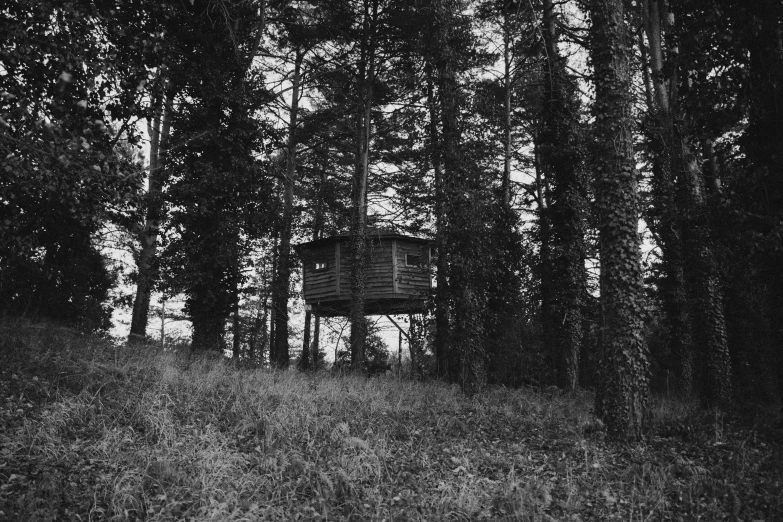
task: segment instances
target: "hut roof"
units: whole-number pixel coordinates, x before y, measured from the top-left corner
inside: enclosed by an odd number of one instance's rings
[[[398,233],[393,231],[372,229],[367,231],[367,239],[401,239],[406,241],[424,244],[432,243],[432,240]],[[293,247],[298,251],[304,248],[322,247],[336,242],[350,239],[350,234],[336,234],[331,236],[311,241],[298,244]]]

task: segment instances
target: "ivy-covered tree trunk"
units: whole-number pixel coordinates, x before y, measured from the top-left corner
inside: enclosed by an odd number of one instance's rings
[[[556,366],[558,387],[568,390],[576,389],[579,381],[578,369],[582,338],[582,309],[586,286],[584,234],[585,236],[586,192],[583,146],[579,134],[579,107],[576,98],[576,85],[566,72],[564,58],[559,54],[556,18],[551,0],[544,0],[542,21],[546,60],[544,73],[541,129],[536,144],[539,168],[548,185],[548,205],[542,205],[542,241],[549,243],[541,247],[544,272],[541,283],[544,306],[543,336],[549,353],[553,355]]]
[[[543,336],[549,336],[558,325],[554,324],[557,320],[554,310],[554,273],[552,261],[552,251],[551,228],[549,214],[549,197],[550,193],[547,180],[544,176],[540,154],[540,147],[537,140],[534,144],[534,162],[536,181],[536,197],[538,218],[537,222],[538,228],[539,253],[538,268],[540,308],[540,319]],[[542,342],[545,348],[550,367],[555,373],[555,379],[557,379],[557,369],[558,365],[556,343],[554,339],[544,338]]]
[[[455,371],[455,365],[449,363],[449,340],[450,334],[448,289],[446,257],[444,247],[444,227],[443,174],[441,162],[439,129],[438,128],[439,114],[435,88],[435,75],[430,57],[425,66],[425,72],[427,79],[427,99],[429,119],[428,129],[430,160],[434,174],[434,206],[436,237],[435,236],[437,283],[435,298],[435,314],[436,334],[434,342],[434,348],[437,374],[441,377],[457,377],[449,373]]]
[[[687,207],[683,213],[688,221],[685,231],[685,272],[691,295],[691,315],[697,356],[704,362],[698,373],[701,399],[704,406],[724,408],[731,401],[731,361],[728,347],[723,300],[723,289],[709,225],[705,188],[701,170],[689,150],[686,137],[679,133],[676,125],[673,130],[676,162],[680,163],[678,171],[682,176],[688,198]]]
[[[477,175],[464,164],[460,152],[461,131],[459,122],[460,108],[459,88],[456,76],[457,57],[452,47],[452,40],[456,22],[455,15],[459,10],[459,2],[451,0],[436,0],[432,3],[435,26],[434,60],[437,76],[442,132],[440,152],[443,164],[443,191],[442,238],[445,273],[438,276],[447,280],[449,305],[453,327],[450,331],[450,351],[454,351],[460,385],[467,394],[482,390],[486,383],[486,357],[483,332],[486,309],[485,287],[487,281],[482,281],[478,264],[482,263],[479,230],[485,230],[478,225],[482,218],[477,212],[480,208]]]
[[[175,36],[180,40],[182,53],[172,66],[171,77],[177,79],[180,95],[187,103],[178,104],[174,116],[177,143],[170,147],[172,180],[167,193],[175,212],[171,213],[172,228],[179,233],[172,236],[164,252],[170,289],[186,294],[185,311],[193,321],[193,348],[224,353],[226,346],[224,337],[227,321],[231,315],[237,287],[242,281],[245,247],[267,232],[262,217],[272,201],[267,200],[271,187],[267,176],[259,176],[260,166],[254,151],[262,150],[266,124],[255,116],[268,98],[267,94],[248,87],[247,59],[240,56],[240,49],[247,49],[250,28],[256,35],[255,10],[249,5],[236,3],[219,12],[212,12],[206,4],[198,3],[182,14],[188,21]],[[217,23],[214,15],[224,17],[223,23]]]
[[[662,265],[664,278],[660,286],[663,309],[667,326],[669,371],[673,373],[677,388],[686,393],[690,392],[693,381],[693,360],[694,348],[692,332],[693,327],[686,283],[682,214],[678,211],[682,208],[681,197],[671,163],[671,140],[664,139],[668,126],[660,111],[656,111],[653,106],[645,121],[643,127],[652,161],[651,196],[651,205],[647,206],[645,218],[662,252]],[[654,104],[652,96],[649,101]]]
[[[633,143],[631,64],[631,43],[622,0],[592,0],[590,13],[593,26],[591,55],[595,71],[595,88],[596,188],[599,230],[601,272],[600,281],[602,314],[601,321],[602,337],[601,390],[597,397],[596,411],[604,419],[609,437],[618,440],[636,440],[641,438],[648,407],[648,356],[642,333],[642,273],[639,235],[637,230],[640,211]]]
[[[642,18],[649,48],[649,75],[647,71],[647,65],[643,63],[644,71],[649,82],[648,113],[643,126],[652,158],[652,203],[647,210],[646,217],[648,225],[655,235],[663,256],[662,262],[665,278],[661,286],[664,311],[668,328],[668,349],[677,388],[687,393],[691,390],[694,378],[693,365],[694,352],[692,307],[689,300],[685,269],[686,259],[684,236],[689,225],[682,211],[687,211],[687,186],[683,184],[683,176],[678,174],[674,159],[675,153],[673,139],[672,108],[670,97],[672,90],[672,77],[666,73],[662,22],[669,22],[658,0],[646,0],[642,2]],[[641,48],[646,58],[647,53],[642,41]]]
[[[193,326],[192,335],[192,345],[193,349],[198,351],[222,353],[224,348],[225,314],[224,310],[216,310],[200,299],[195,299],[190,302],[189,311]]]
[[[441,130],[439,153],[442,169],[439,173],[441,178],[436,203],[440,210],[440,241],[438,285],[441,296],[442,313],[447,314],[444,331],[437,331],[445,346],[444,360],[447,374],[451,379],[463,381],[463,386],[470,383],[464,379],[468,354],[463,354],[464,349],[458,346],[461,340],[457,338],[456,326],[456,302],[454,293],[458,291],[456,285],[464,282],[455,280],[456,247],[454,234],[456,211],[454,207],[457,203],[455,196],[459,185],[458,178],[462,177],[459,155],[460,131],[458,125],[457,81],[455,75],[452,51],[448,41],[451,25],[453,3],[448,0],[432,0],[432,11],[435,27],[432,52],[435,69]]]
[[[358,95],[356,111],[355,136],[356,153],[352,192],[352,207],[350,236],[351,250],[351,301],[350,312],[351,330],[350,335],[351,363],[354,370],[365,371],[365,348],[367,335],[365,315],[365,287],[367,247],[367,189],[369,170],[369,151],[371,135],[371,112],[373,101],[373,87],[375,68],[375,34],[378,11],[378,0],[364,0],[363,5],[362,33],[360,47],[360,59],[358,69]]]
[[[155,280],[155,261],[157,250],[159,232],[164,210],[163,188],[166,180],[166,170],[167,150],[171,126],[172,111],[174,92],[169,90],[164,101],[158,109],[152,121],[148,126],[150,141],[149,188],[145,202],[146,212],[144,225],[138,234],[138,240],[141,246],[137,262],[137,287],[134,301],[129,339],[131,341],[144,339],[146,335],[151,295]]]
[[[193,255],[191,259],[194,281],[189,289],[185,309],[192,321],[192,347],[196,350],[223,354],[226,348],[225,337],[226,323],[233,306],[233,293],[229,280],[236,267],[237,260],[234,254],[233,243],[237,234],[232,230],[228,213],[221,209],[211,208],[206,211],[207,215],[214,216],[213,220],[187,232],[189,240],[198,236],[198,240],[203,241],[202,245],[211,246],[218,251],[215,255]]]
[[[691,152],[685,116],[679,106],[676,44],[665,49],[665,34],[673,32],[674,13],[664,11],[667,6],[658,0],[645,0],[642,4],[642,14],[648,42],[653,93],[646,128],[653,159],[653,204],[648,214],[651,227],[658,237],[664,258],[664,267],[667,276],[663,294],[669,327],[670,347],[679,384],[688,391],[693,377],[692,361],[695,354],[707,363],[698,371],[700,394],[705,405],[724,405],[730,398],[730,363],[720,280],[713,250],[703,174]]]
[[[277,271],[272,301],[275,312],[275,341],[274,358],[270,357],[270,363],[279,368],[287,368],[290,358],[288,332],[288,305],[290,289],[291,259],[291,239],[293,230],[294,196],[294,190],[296,182],[296,155],[297,141],[296,137],[301,75],[301,69],[304,53],[298,47],[296,51],[292,83],[292,89],[288,128],[288,141],[286,149],[286,171],[284,183],[284,196],[282,222],[277,263]]]

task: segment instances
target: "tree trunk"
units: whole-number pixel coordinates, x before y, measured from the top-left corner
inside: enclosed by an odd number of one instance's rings
[[[512,104],[512,80],[511,35],[510,37],[511,26],[507,9],[503,9],[504,55],[503,85],[504,93],[504,164],[503,175],[501,185],[501,201],[504,206],[509,207],[511,203],[511,155],[512,141],[511,134],[512,122],[511,118]]]
[[[308,310],[305,314],[304,328],[303,333],[303,342],[299,365],[300,369],[304,371],[308,370],[310,367],[310,337],[312,318],[312,313]]]
[[[420,363],[419,358],[419,350],[417,336],[418,335],[416,317],[410,313],[409,318],[409,331],[408,340],[411,363],[411,379],[418,379]]]
[[[425,66],[425,72],[427,79],[427,99],[429,114],[429,125],[430,159],[434,174],[434,205],[436,236],[435,241],[437,256],[436,266],[437,274],[437,286],[435,296],[435,317],[436,331],[434,346],[437,376],[448,377],[454,370],[454,365],[449,365],[449,355],[448,351],[450,334],[448,289],[446,253],[444,249],[443,186],[443,175],[441,163],[440,146],[438,127],[438,112],[435,94],[435,86],[432,65],[428,60]]]
[[[270,321],[270,312],[271,306],[269,305],[270,283],[269,281],[264,281],[265,287],[263,297],[260,304],[263,309],[258,312],[262,314],[258,320],[256,330],[260,335],[254,355],[256,357],[259,364],[263,364],[264,360],[264,352],[270,344],[270,335],[271,331],[267,329],[267,325]]]
[[[306,370],[312,365],[313,369],[317,369],[317,352],[311,355],[311,342],[310,329],[313,322],[313,313],[308,310],[305,314],[305,325],[303,339],[301,362],[301,369]],[[323,202],[325,182],[325,171],[321,169],[320,176],[320,180],[315,200],[315,209],[313,223],[313,230],[312,241],[318,240],[321,237],[323,225]],[[319,321],[316,315],[315,337],[318,336],[320,326]]]
[[[780,399],[783,404],[783,269],[783,226],[783,124],[783,24],[783,6],[775,0],[744,3],[748,17],[754,21],[755,28],[747,44],[750,57],[750,106],[747,136],[744,149],[752,165],[757,182],[758,192],[756,212],[761,216],[753,231],[766,238],[761,261],[762,276],[767,289],[770,306],[769,317],[773,326],[772,337],[773,348],[777,354],[778,380]]]
[[[152,122],[148,127],[150,138],[149,190],[146,196],[146,211],[144,227],[138,232],[138,240],[141,246],[137,264],[138,273],[136,294],[134,301],[129,341],[143,340],[146,335],[151,295],[156,276],[156,269],[155,265],[159,230],[164,216],[163,188],[166,181],[166,165],[168,144],[171,126],[174,92],[169,89],[164,103],[156,112]]]
[[[198,295],[195,297],[191,297],[189,301],[189,312],[192,322],[192,348],[197,351],[210,352],[218,353],[222,355],[225,347],[224,333],[225,329],[225,320],[226,316],[225,311],[218,310],[207,296]]]
[[[236,281],[233,298],[232,323],[232,357],[238,359],[241,357],[241,324],[240,309],[238,281]]]
[[[367,189],[369,170],[369,150],[371,135],[371,112],[373,104],[373,87],[375,68],[375,32],[378,13],[378,0],[363,0],[363,18],[359,67],[359,98],[357,105],[355,133],[356,156],[352,192],[352,207],[350,236],[351,248],[351,300],[350,315],[351,327],[350,336],[351,364],[353,369],[362,372],[366,370],[365,359],[365,348],[367,333],[365,315],[365,278],[366,264]]]
[[[547,206],[542,206],[542,263],[546,264],[542,281],[542,299],[546,297],[544,329],[544,339],[555,362],[558,386],[567,390],[575,390],[579,381],[578,369],[582,340],[582,317],[583,299],[586,294],[585,251],[584,239],[587,194],[581,141],[579,137],[579,109],[576,99],[576,85],[567,74],[564,60],[559,53],[556,21],[551,0],[543,0],[543,34],[546,57],[542,122],[542,131],[537,140],[538,162],[550,189]]]
[[[161,321],[160,330],[160,338],[161,348],[164,349],[166,345],[165,336],[166,306],[165,308],[166,301],[165,296],[161,298],[161,313],[160,317]]]
[[[365,317],[365,287],[367,246],[366,221],[366,204],[367,192],[368,162],[369,121],[370,111],[368,107],[362,109],[362,113],[357,118],[358,141],[357,146],[357,163],[354,177],[352,219],[350,238],[351,244],[351,298],[350,314],[351,328],[350,332],[351,364],[356,371],[363,371],[365,364],[365,344],[367,335]]]
[[[663,255],[662,261],[665,277],[661,287],[664,311],[668,325],[669,337],[668,349],[678,389],[686,393],[690,392],[693,379],[693,342],[691,308],[688,301],[683,236],[687,225],[682,218],[683,199],[672,159],[672,147],[671,122],[668,80],[664,75],[664,67],[659,5],[657,0],[645,0],[642,5],[644,32],[648,35],[651,88],[648,98],[648,116],[644,127],[651,153],[653,174],[651,182],[653,202],[645,216],[649,227],[654,234]],[[646,51],[642,41],[640,48]],[[643,64],[645,72],[648,68]]]
[[[638,32],[638,36],[637,40],[639,49],[642,66],[642,74],[643,84],[645,88],[645,99],[648,107],[652,107],[654,102],[653,99],[653,93],[652,80],[650,70],[646,65],[648,62],[648,55],[647,50],[644,44],[644,29],[640,28]]]
[[[540,245],[539,253],[538,274],[540,282],[540,317],[542,333],[542,343],[551,368],[555,371],[554,379],[557,383],[558,371],[558,344],[554,337],[554,331],[557,327],[557,322],[554,303],[554,275],[551,250],[552,246],[548,205],[549,191],[545,183],[539,143],[537,139],[534,143],[534,164],[536,179],[536,189],[538,224],[538,237]]]
[[[597,413],[604,419],[609,437],[616,440],[637,440],[641,438],[648,407],[648,356],[642,333],[642,272],[639,233],[639,201],[633,144],[632,91],[630,57],[631,42],[622,0],[594,0],[591,4],[591,17],[593,25],[592,59],[595,69],[596,158],[601,274],[600,278],[603,338],[602,355],[602,388],[596,406]]]
[[[267,325],[270,310],[269,301],[271,287],[270,274],[266,259],[264,260],[262,273],[260,275],[259,299],[252,332],[249,344],[249,357],[259,364],[263,364],[263,354],[269,340]],[[274,273],[274,263],[273,261],[271,272]]]
[[[687,207],[683,213],[688,221],[685,231],[685,272],[692,296],[691,305],[696,352],[705,364],[701,368],[699,382],[702,402],[705,407],[725,408],[731,400],[731,364],[727,339],[722,287],[707,216],[705,189],[701,171],[689,150],[685,136],[679,134],[675,125],[674,131],[675,159],[681,163],[679,171],[686,186],[685,190],[688,196]]]
[[[288,308],[291,266],[291,241],[293,224],[294,202],[294,190],[296,182],[296,156],[297,138],[296,138],[301,72],[303,53],[298,47],[295,52],[295,59],[292,83],[292,94],[289,117],[288,130],[288,141],[286,149],[286,172],[284,186],[284,202],[279,250],[273,300],[273,307],[275,311],[275,343],[274,358],[269,359],[279,369],[288,367],[290,356],[289,351],[288,328]]]
[[[398,362],[397,369],[397,375],[400,375],[402,370],[401,361],[402,353],[403,335],[402,330],[398,329],[398,351],[397,364]]]
[[[443,166],[443,251],[439,254],[445,257],[446,274],[439,273],[439,284],[444,275],[448,280],[449,309],[452,313],[454,329],[450,333],[451,350],[456,354],[456,368],[463,391],[469,394],[481,391],[486,383],[486,355],[483,335],[486,307],[483,284],[474,265],[483,261],[477,257],[482,238],[476,237],[477,231],[476,222],[478,206],[478,179],[475,172],[463,166],[460,152],[461,132],[459,119],[460,111],[460,98],[456,72],[457,59],[450,42],[455,23],[454,17],[459,7],[451,0],[435,0],[433,4],[435,42],[433,46],[434,62],[437,73],[442,132],[441,151]]]
[[[313,229],[313,240],[317,240],[322,237],[323,231],[324,214],[323,209],[324,201],[323,203],[326,178],[325,170],[321,170],[319,186],[317,196],[314,220]],[[319,347],[320,325],[320,316],[314,315],[313,341],[306,340],[303,344],[303,350],[312,351],[310,358],[313,370],[318,370]],[[306,324],[308,320],[308,315],[312,315],[309,311],[305,320]]]
[[[313,368],[317,370],[318,368],[320,352],[320,323],[321,317],[316,315],[315,318],[313,331],[312,350],[312,362]]]
[[[261,310],[257,309],[253,320],[251,332],[248,344],[248,357],[254,361],[258,360],[257,352],[259,343],[259,335],[261,331]]]
[[[272,271],[270,305],[268,311],[268,334],[267,343],[269,352],[268,356],[268,360],[270,367],[274,367],[276,360],[276,333],[275,329],[276,323],[276,312],[274,304],[274,292],[277,285],[278,269],[279,242],[276,231],[273,238],[273,250]],[[266,321],[264,326],[266,327]]]
[[[653,195],[655,203],[650,227],[657,233],[664,258],[664,267],[668,277],[664,291],[665,308],[671,331],[671,349],[680,385],[688,392],[693,378],[693,352],[707,362],[699,371],[700,394],[705,405],[725,405],[730,399],[730,365],[721,287],[712,245],[703,174],[690,150],[685,117],[678,106],[676,66],[667,66],[664,60],[664,28],[671,30],[674,20],[673,13],[664,12],[666,5],[658,0],[645,0],[642,5],[644,26],[650,48],[650,65],[655,104],[649,108],[648,136],[654,156],[653,169]],[[676,47],[672,46],[668,53],[670,62],[676,63]]]
[[[705,137],[702,141],[702,148],[704,156],[704,163],[703,170],[708,197],[716,196],[721,193],[721,180],[720,173],[714,147],[714,140]]]

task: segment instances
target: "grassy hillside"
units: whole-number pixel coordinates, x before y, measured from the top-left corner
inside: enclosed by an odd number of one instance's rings
[[[439,383],[414,383],[393,378],[360,378],[240,368],[229,362],[145,349],[114,347],[102,340],[51,327],[0,323],[0,520],[500,520],[548,521],[553,520],[783,520],[783,458],[778,417],[761,410],[718,420],[690,404],[657,401],[651,430],[645,445],[618,447],[605,444],[600,426],[590,418],[591,395],[561,396],[555,391],[493,389],[472,399],[461,395],[457,388]]]

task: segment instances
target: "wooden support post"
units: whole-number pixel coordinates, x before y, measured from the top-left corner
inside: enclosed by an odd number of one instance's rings
[[[393,325],[397,327],[401,334],[405,336],[409,343],[410,343],[410,338],[407,332],[405,332],[402,328],[391,316],[387,315],[385,316],[391,321]]]
[[[400,372],[401,368],[401,361],[402,343],[403,335],[401,329],[398,334],[398,373]]]
[[[418,340],[417,336],[418,334],[418,325],[415,320],[415,316],[412,314],[409,315],[410,332],[408,338],[409,342],[409,346],[411,361],[411,374],[413,378],[418,378],[419,353]]]

